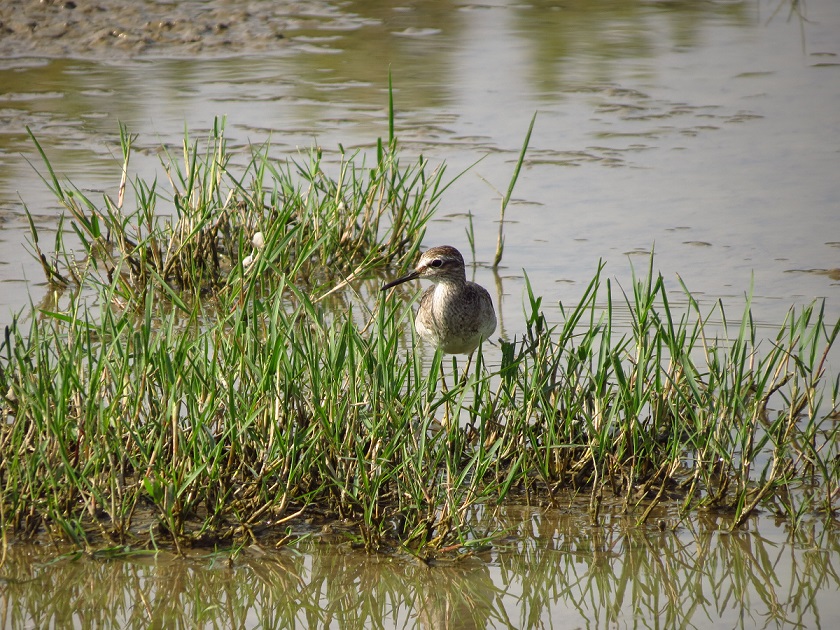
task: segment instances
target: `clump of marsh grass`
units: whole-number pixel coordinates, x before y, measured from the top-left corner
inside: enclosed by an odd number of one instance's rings
[[[774,340],[759,339],[748,305],[741,319],[732,327],[719,304],[722,328],[708,325],[712,313],[704,313],[686,289],[688,309],[679,315],[670,302],[661,276],[653,276],[652,260],[646,276],[634,278],[631,294],[622,294],[623,308],[631,315],[631,333],[619,336],[613,325],[614,294],[606,281],[606,309],[598,309],[602,281],[600,270],[577,306],[565,312],[563,324],[549,328],[540,310],[540,299],[530,295],[531,314],[526,334],[501,370],[501,384],[493,404],[499,439],[508,442],[500,451],[520,459],[519,466],[532,474],[523,478],[525,489],[539,489],[550,497],[563,488],[590,489],[593,518],[597,519],[605,491],[622,496],[627,512],[638,512],[641,523],[662,498],[680,498],[684,512],[692,508],[731,511],[736,528],[761,504],[772,505],[775,512],[798,516],[809,510],[834,511],[838,484],[838,447],[836,422],[838,383],[834,382],[830,401],[825,401],[822,386],[827,355],[840,330],[840,322],[829,325],[819,304],[792,312]],[[813,479],[820,479],[822,496],[815,496]],[[790,492],[792,487],[808,490],[804,493]]]
[[[0,389],[5,421],[0,427],[0,516],[4,533],[68,540],[81,547],[107,545],[138,547],[245,544],[257,538],[283,543],[329,524],[351,543],[372,550],[403,550],[422,558],[446,551],[469,552],[484,545],[492,532],[474,530],[470,519],[477,507],[509,501],[559,505],[570,493],[587,495],[595,523],[607,498],[644,523],[657,503],[676,500],[685,514],[695,509],[725,511],[736,527],[757,509],[770,509],[796,523],[807,513],[834,513],[840,484],[836,380],[826,401],[825,363],[840,326],[828,323],[819,304],[792,312],[774,339],[761,340],[748,308],[734,325],[719,306],[720,325],[687,293],[685,310],[675,308],[652,264],[627,292],[615,290],[600,266],[577,304],[562,309],[561,323],[551,326],[529,286],[526,329],[517,341],[502,344],[502,364],[491,370],[479,351],[471,374],[445,391],[438,389],[443,357],[424,365],[417,352],[403,352],[410,310],[381,296],[373,307],[347,301],[336,311],[322,297],[353,280],[356,287],[379,266],[407,261],[446,184],[424,174],[425,162],[400,170],[394,139],[379,145],[374,169],[362,169],[342,154],[336,178],[329,178],[316,150],[306,164],[273,162],[262,149],[236,178],[216,131],[206,153],[187,143],[185,171],[172,173],[174,220],[160,216],[162,197],[154,183],[132,182],[139,210],[127,211],[123,194],[99,208],[50,172],[45,179],[65,206],[84,255],[76,258],[59,236],[52,259],[42,253],[33,227],[33,248],[50,280],[96,291],[96,309],[73,290],[66,309],[47,310],[7,328],[0,344]],[[615,325],[618,307],[631,314],[630,330]],[[212,315],[194,297],[213,295]]]
[[[185,295],[203,295],[242,290],[242,274],[278,273],[311,291],[328,290],[334,282],[362,277],[391,264],[403,264],[415,256],[427,223],[446,187],[443,166],[431,172],[423,157],[406,168],[400,165],[395,138],[378,143],[374,164],[368,166],[361,151],[348,154],[341,148],[334,176],[328,175],[321,149],[315,147],[304,158],[279,162],[270,157],[268,144],[254,148],[245,167],[233,167],[224,136],[224,120],[217,120],[205,148],[185,137],[181,158],[165,149],[163,163],[169,190],[156,179],[150,183],[130,176],[130,162],[135,136],[121,126],[122,171],[115,195],[105,194],[99,204],[71,184],[63,184],[55,173],[44,149],[30,131],[48,174],[42,178],[66,212],[61,218],[51,259],[41,249],[38,232],[30,215],[31,245],[49,282],[60,287],[114,286],[114,298],[139,306],[150,289],[166,294],[179,307]],[[64,223],[68,223],[81,245],[81,253],[64,243]],[[128,187],[136,200],[135,208],[127,208]]]

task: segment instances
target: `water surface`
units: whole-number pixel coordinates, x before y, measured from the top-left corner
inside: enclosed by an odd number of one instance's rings
[[[387,80],[393,74],[397,130],[406,159],[422,153],[454,174],[483,158],[447,192],[424,243],[455,245],[471,259],[466,232],[472,220],[476,244],[476,279],[493,291],[505,337],[522,332],[523,269],[554,318],[556,304],[576,302],[603,258],[609,274],[626,286],[631,262],[643,268],[650,250],[675,296],[682,278],[706,307],[722,299],[737,316],[752,286],[756,318],[769,331],[781,322],[788,308],[825,297],[828,315],[840,317],[840,38],[840,4],[834,0],[714,2],[597,1],[449,2],[242,3],[235,12],[222,2],[206,2],[195,16],[187,4],[138,3],[126,10],[102,0],[109,12],[80,14],[76,21],[39,4],[37,18],[57,30],[38,34],[15,22],[0,47],[0,282],[0,324],[46,293],[41,268],[26,252],[25,202],[49,241],[59,210],[33,168],[42,169],[25,127],[36,133],[58,172],[91,195],[114,194],[120,179],[118,123],[139,134],[135,172],[163,180],[158,148],[208,134],[218,116],[226,116],[230,148],[269,141],[280,160],[317,144],[334,157],[338,146],[367,149],[387,133]],[[163,555],[141,559],[73,558],[52,547],[12,546],[0,571],[0,617],[5,627],[167,625],[381,627],[839,627],[836,523],[805,519],[799,529],[764,512],[734,534],[713,514],[681,521],[667,510],[644,527],[612,513],[596,528],[580,506],[554,512],[510,505],[500,513],[477,515],[477,523],[511,528],[498,545],[463,562],[427,567],[403,556],[364,556],[347,541],[327,544],[317,535],[295,549],[246,548],[241,554],[199,552],[185,560]],[[539,112],[531,145],[507,218],[504,265],[496,279],[485,264],[493,259],[500,202],[533,112]]]
[[[603,257],[611,274],[627,279],[630,259],[655,249],[658,267],[675,289],[678,274],[698,296],[738,303],[753,283],[759,320],[776,322],[791,304],[828,296],[829,312],[836,315],[840,240],[840,157],[835,140],[840,134],[840,46],[836,38],[840,7],[830,0],[796,3],[807,15],[792,14],[789,2],[753,0],[729,3],[588,2],[519,4],[426,2],[408,6],[389,2],[314,5],[308,13],[295,3],[277,7],[273,22],[285,25],[282,40],[255,36],[252,51],[240,44],[231,52],[211,39],[200,49],[148,45],[137,53],[71,50],[72,57],[8,57],[0,67],[0,156],[1,278],[8,286],[0,301],[1,321],[41,292],[42,271],[24,252],[25,223],[20,202],[25,202],[46,228],[54,224],[55,204],[28,161],[38,162],[24,125],[36,132],[58,171],[84,190],[114,192],[119,181],[117,128],[120,121],[139,134],[146,156],[136,155],[132,166],[145,177],[163,176],[157,155],[159,144],[179,146],[186,128],[197,138],[208,132],[216,117],[226,115],[232,148],[270,140],[281,159],[316,144],[333,153],[338,145],[368,147],[387,132],[387,74],[393,74],[399,136],[406,156],[421,154],[449,164],[451,174],[484,158],[448,192],[425,243],[449,243],[467,251],[468,213],[472,213],[478,263],[493,260],[500,190],[505,190],[531,115],[539,113],[530,151],[506,222],[503,315],[512,335],[520,324],[523,268],[547,303],[575,300]],[[492,285],[489,271],[478,270],[478,279]]]
[[[617,627],[658,628],[835,628],[840,622],[837,573],[840,556],[836,531],[825,530],[819,522],[805,522],[796,533],[771,517],[751,518],[741,530],[729,532],[726,519],[709,515],[678,522],[662,510],[649,526],[636,526],[629,517],[607,512],[602,526],[593,526],[578,507],[556,510],[510,507],[477,517],[507,528],[508,533],[495,547],[456,562],[425,565],[406,556],[367,555],[352,548],[349,540],[321,542],[317,536],[294,548],[277,550],[254,545],[236,553],[196,551],[181,559],[165,553],[144,557],[91,557],[71,552],[57,558],[54,549],[14,545],[4,566],[0,596],[0,619],[6,628],[62,627],[395,628],[594,628]]]

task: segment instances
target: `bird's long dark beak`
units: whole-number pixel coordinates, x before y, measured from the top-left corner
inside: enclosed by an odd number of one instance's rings
[[[421,273],[415,270],[405,276],[402,277],[387,283],[382,286],[381,291],[384,291],[390,288],[400,284],[417,278]]]

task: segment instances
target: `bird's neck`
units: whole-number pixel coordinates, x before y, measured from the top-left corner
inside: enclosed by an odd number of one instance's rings
[[[434,302],[437,307],[441,306],[454,297],[466,284],[466,280],[444,279],[435,282],[434,297]]]

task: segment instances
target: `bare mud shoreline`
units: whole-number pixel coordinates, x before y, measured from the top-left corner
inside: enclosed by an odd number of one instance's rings
[[[233,4],[219,0],[204,2],[93,0],[12,0],[0,4],[0,56],[7,58],[28,56],[49,57],[94,58],[152,56],[156,57],[217,56],[275,51],[285,46],[286,31],[299,29],[314,18],[322,21],[330,14],[329,6],[322,2],[246,2]]]

